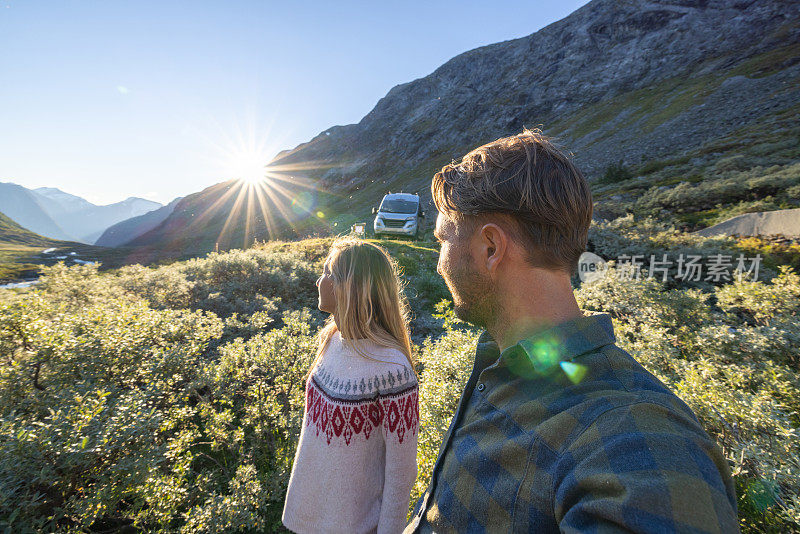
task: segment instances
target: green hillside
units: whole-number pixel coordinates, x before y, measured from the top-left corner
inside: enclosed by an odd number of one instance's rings
[[[129,259],[143,263],[167,259],[186,258],[212,251],[248,247],[255,242],[315,235],[330,235],[339,230],[326,220],[330,195],[292,181],[269,180],[256,185],[238,180],[230,180],[189,195],[179,201],[172,213],[157,227],[127,243],[125,247],[131,249]]]
[[[769,116],[755,124],[720,139],[709,142],[700,148],[672,158],[644,161],[635,165],[608,168],[593,185],[593,192],[602,212],[609,218],[631,212],[640,216],[650,216],[667,221],[674,221],[688,231],[711,225],[736,215],[749,212],[800,207],[800,104],[786,111]]]
[[[42,266],[52,265],[61,260],[73,265],[80,261],[93,261],[102,262],[106,267],[118,266],[128,262],[127,251],[122,251],[87,245],[80,243],[50,239],[39,235],[24,228],[0,212],[0,283],[36,277]]]
[[[619,164],[614,162],[588,175],[599,215],[611,218],[629,213],[676,223],[687,231],[705,227],[742,213],[800,207],[800,104],[765,117],[728,135],[708,141],[698,148],[658,158],[643,157],[637,161]],[[422,191],[429,196],[430,179],[443,165],[474,148],[478,143],[451,148],[447,153],[423,162],[413,169],[372,180],[345,196],[335,198],[327,208],[342,225],[348,226],[357,219],[368,219],[370,210],[388,190]],[[550,128],[545,121],[545,132],[562,141],[568,137],[601,133],[603,121],[627,109],[639,114],[639,120],[644,124],[669,118],[665,110],[651,110],[653,95],[671,101],[690,89],[680,86],[670,86],[669,91],[655,89],[621,97],[610,103],[602,102],[565,121],[556,121]],[[621,150],[616,157],[623,162],[627,154]]]
[[[712,22],[720,25],[717,35],[708,25],[681,29],[687,58],[666,69],[659,61],[673,62],[658,51],[673,44],[675,34],[641,29],[641,39],[649,39],[647,48],[638,48],[635,40],[610,41],[608,50],[618,54],[627,48],[630,71],[617,68],[611,53],[593,56],[578,67],[564,58],[564,52],[552,59],[544,52],[561,32],[569,37],[568,51],[586,36],[576,28],[595,18],[620,17],[625,11],[645,9],[635,3],[595,2],[548,29],[528,37],[477,49],[458,56],[427,77],[396,87],[358,124],[334,127],[278,157],[273,166],[306,168],[304,175],[338,196],[328,209],[346,226],[356,219],[364,219],[387,190],[428,191],[431,176],[444,165],[478,145],[519,132],[523,126],[540,128],[572,151],[579,166],[593,183],[603,209],[608,202],[611,213],[626,213],[625,203],[654,187],[664,191],[684,181],[690,183],[728,181],[746,189],[748,179],[770,181],[774,165],[785,166],[800,162],[797,149],[800,126],[800,70],[797,20],[776,18],[767,24],[758,21],[754,11],[745,11],[735,23],[764,35],[752,41],[722,38],[731,28],[724,15]],[[679,207],[682,211],[651,209],[661,201],[653,198],[653,206],[635,205],[632,212],[649,212],[670,221],[676,212],[687,226],[700,227],[731,211],[754,210],[758,202],[767,209],[800,204],[795,178],[780,178],[788,187],[776,198],[771,187],[757,187],[748,194],[722,194],[715,204]],[[562,86],[563,77],[544,75],[535,54],[539,53],[571,82]],[[697,17],[726,9],[725,4],[697,9]],[[575,94],[574,79],[584,80],[588,92]],[[782,10],[778,3],[766,2],[763,8]],[[576,48],[578,58],[592,47]],[[612,172],[621,164],[630,174]],[[691,54],[699,48],[706,50],[703,54]],[[733,171],[745,171],[747,175],[733,175]],[[786,171],[796,178],[796,169]]]
[[[633,139],[659,129],[666,130],[677,116],[688,116],[705,103],[705,97],[731,79],[738,77],[765,77],[782,67],[799,48],[794,45],[756,56],[730,69],[696,78],[680,77],[592,104],[565,115],[532,116],[523,123],[529,126],[538,125],[575,153],[580,163],[582,154],[595,150],[604,150],[604,166],[588,166],[585,170],[597,202],[597,214],[610,218],[629,213],[675,223],[683,230],[696,230],[741,213],[800,207],[800,104],[788,105],[767,113],[726,134],[695,142],[696,148],[673,150],[660,146],[649,153],[637,149],[635,159],[622,147],[605,147],[604,141],[609,125]],[[315,206],[326,214],[325,221],[314,220],[310,227],[300,229],[307,232],[333,233],[358,221],[371,220],[370,211],[387,191],[421,192],[424,198],[429,198],[430,179],[442,166],[480,144],[496,137],[473,137],[472,141],[443,148],[412,164],[390,154],[377,155],[361,168],[361,177],[346,187],[323,180],[332,168],[345,167],[365,156],[353,153],[337,155],[339,159],[317,169],[302,171],[304,179],[321,185],[316,193]],[[169,238],[166,242],[207,242],[198,249],[213,250],[211,243],[220,234],[224,219],[209,229]],[[283,160],[299,158],[307,148],[303,146],[273,162],[275,170],[287,165]],[[244,224],[238,217],[231,226],[238,242],[243,240]],[[278,209],[273,209],[275,216],[281,223],[283,237],[293,233]],[[255,229],[267,235],[262,221]]]
[[[304,408],[303,380],[314,353],[315,336],[324,316],[316,310],[316,280],[332,239],[320,238],[291,242],[274,242],[149,268],[137,264],[100,273],[96,266],[47,266],[38,287],[0,295],[0,373],[0,528],[9,531],[201,532],[280,532],[280,515]],[[797,531],[800,515],[800,419],[798,360],[800,277],[784,265],[780,256],[767,253],[758,281],[661,282],[658,277],[626,280],[615,276],[577,288],[577,299],[583,308],[611,313],[619,343],[688,403],[728,457],[736,485],[743,533]],[[421,422],[418,457],[419,473],[413,498],[423,489],[472,361],[477,332],[456,321],[445,300],[449,295],[436,271],[437,247],[433,242],[382,241],[399,263],[412,310],[413,342],[420,374]],[[605,257],[654,251],[712,254],[741,252],[740,243],[724,238],[696,238],[656,222],[625,217],[591,226],[592,247]]]
[[[35,275],[39,267],[30,261],[32,255],[36,255],[44,249],[59,246],[62,242],[43,237],[25,229],[0,212],[0,282],[7,280],[13,280]]]
[[[50,246],[61,242],[38,235],[24,228],[0,212],[0,245],[7,247],[17,246],[20,247],[35,247]]]

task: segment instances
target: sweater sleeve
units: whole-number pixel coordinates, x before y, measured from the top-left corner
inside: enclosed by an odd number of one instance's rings
[[[417,475],[417,453],[419,409],[418,404],[418,386],[415,382],[413,386],[399,394],[379,398],[382,404],[384,417],[383,424],[383,434],[385,441],[385,473],[381,507],[377,531],[378,534],[396,534],[402,532],[406,524],[411,490]]]

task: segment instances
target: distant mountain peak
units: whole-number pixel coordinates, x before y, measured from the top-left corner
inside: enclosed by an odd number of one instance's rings
[[[33,189],[33,190],[41,194],[68,194],[63,191],[57,188],[49,187],[40,187]]]
[[[163,207],[160,203],[135,196],[131,196],[122,201],[104,205],[97,205],[83,198],[54,187],[42,187],[30,189],[11,183],[2,185],[7,192],[6,197],[0,201],[0,210],[25,227],[48,237],[81,241],[87,243],[92,243],[109,227],[129,218],[140,216]],[[11,199],[12,193],[17,196]]]
[[[79,196],[71,194],[57,188],[51,187],[40,187],[32,190],[34,193],[53,200],[59,203],[65,211],[74,211],[96,205]]]
[[[53,239],[64,240],[70,240],[72,236],[49,214],[45,204],[55,202],[46,196],[19,185],[10,183],[0,183],[0,212],[28,231]]]
[[[95,243],[96,245],[113,247],[122,245],[147,232],[155,228],[171,214],[182,197],[178,197],[166,205],[147,212],[141,215],[131,217],[107,228]],[[123,202],[142,200],[135,197],[130,197]]]
[[[142,202],[145,203],[154,204],[160,206],[158,207],[163,206],[161,203],[140,197],[130,196],[125,199],[122,203]]]

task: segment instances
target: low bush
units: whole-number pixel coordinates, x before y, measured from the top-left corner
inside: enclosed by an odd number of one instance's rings
[[[422,370],[420,386],[420,422],[418,444],[418,476],[412,491],[410,504],[412,508],[427,486],[442,442],[458,403],[461,393],[471,371],[478,334],[474,329],[462,329],[457,327],[458,321],[445,300],[438,304],[436,316],[444,319],[444,333],[437,339],[427,338],[419,350],[418,363]]]
[[[314,240],[292,244],[271,244],[155,268],[131,267],[100,274],[95,266],[48,267],[40,284],[27,290],[0,292],[0,529],[10,532],[141,531],[154,532],[247,532],[280,530],[280,514],[303,414],[304,377],[313,356],[321,315],[314,310],[315,280],[330,241]],[[613,276],[580,287],[576,293],[581,307],[611,313],[619,343],[690,405],[728,458],[736,485],[743,532],[787,532],[800,525],[800,386],[798,375],[800,276],[779,263],[760,270],[758,279],[697,282],[645,277],[625,279]],[[406,281],[414,313],[420,376],[419,475],[413,490],[412,503],[425,487],[472,363],[478,331],[457,321],[451,309],[440,301],[450,295],[436,271],[435,250],[386,242],[387,247],[407,264]],[[765,249],[766,244],[688,235],[663,222],[629,216],[592,226],[590,237],[592,249],[607,259],[626,255],[692,252],[705,255]]]
[[[653,186],[637,198],[629,207],[632,212],[642,215],[659,215],[662,209],[677,213],[689,213],[719,207],[726,207],[741,202],[760,201],[769,196],[774,197],[774,205],[790,204],[799,199],[796,188],[800,183],[800,162],[786,165],[775,165],[768,167],[753,167],[741,168],[724,164],[714,168],[714,172],[698,183],[683,181],[673,187]]]
[[[604,170],[603,174],[599,180],[600,183],[611,184],[620,182],[631,179],[633,175],[629,168],[621,161],[617,163],[609,164]]]

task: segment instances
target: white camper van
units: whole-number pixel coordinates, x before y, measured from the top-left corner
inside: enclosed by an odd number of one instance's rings
[[[385,195],[379,207],[371,209],[375,217],[373,225],[375,236],[386,235],[396,235],[407,236],[417,239],[422,239],[425,230],[424,217],[419,195],[407,193],[390,193]]]

